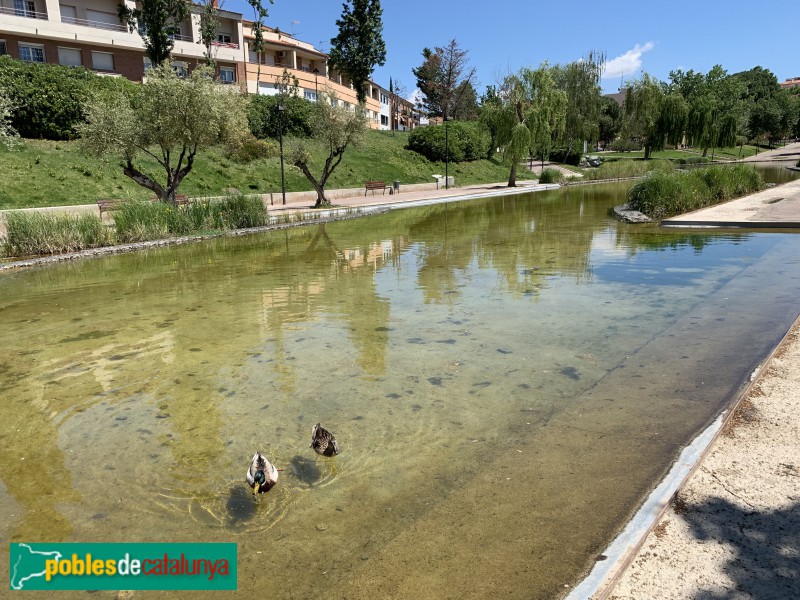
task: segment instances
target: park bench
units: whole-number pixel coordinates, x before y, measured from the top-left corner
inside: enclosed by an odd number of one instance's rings
[[[375,191],[379,189],[382,190],[382,194],[385,194],[386,186],[385,181],[366,181],[365,184],[365,197],[369,191],[373,191],[373,196]]]

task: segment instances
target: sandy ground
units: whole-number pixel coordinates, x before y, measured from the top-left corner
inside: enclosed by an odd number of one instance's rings
[[[676,499],[651,532],[628,568],[608,595],[601,596],[615,600],[669,599],[784,600],[800,598],[800,418],[800,324],[799,320],[761,374],[699,467],[676,495]]]

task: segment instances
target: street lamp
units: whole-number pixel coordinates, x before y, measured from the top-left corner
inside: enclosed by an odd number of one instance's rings
[[[448,117],[443,117],[445,128],[445,147],[446,153],[445,176],[445,184],[446,190],[449,189],[449,179],[448,175],[449,161],[449,154],[448,131]]]
[[[284,165],[283,142],[283,135],[284,115],[285,109],[284,105],[280,104],[276,107],[279,113],[279,138],[280,158],[281,176],[282,198],[283,205],[287,204],[286,203],[285,181],[284,176]]]

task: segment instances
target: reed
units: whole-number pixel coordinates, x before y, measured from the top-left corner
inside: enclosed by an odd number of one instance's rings
[[[714,166],[690,171],[669,173],[660,171],[655,171],[633,186],[628,194],[628,203],[632,209],[641,211],[654,219],[666,218],[695,210],[754,192],[764,187],[764,183],[760,174],[750,165],[737,164],[730,166]]]
[[[114,231],[108,227],[95,215],[79,215],[14,212],[8,214],[6,221],[7,234],[3,244],[4,255],[16,257],[52,254],[71,252],[110,245],[115,242]]]

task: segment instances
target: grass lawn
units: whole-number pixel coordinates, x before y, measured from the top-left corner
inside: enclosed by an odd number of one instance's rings
[[[713,151],[715,159],[731,160],[735,160],[755,155],[757,150],[762,152],[764,148],[758,148],[752,145],[744,145],[741,149],[741,157],[740,155],[740,146],[725,148],[717,148]],[[652,158],[676,160],[702,156],[702,149],[692,149],[682,150],[668,149],[661,151],[656,151],[651,153]],[[635,152],[600,152],[596,154],[605,159],[642,159],[644,155],[643,151],[637,151]],[[710,160],[712,155],[710,148],[706,157]]]
[[[146,199],[153,194],[123,175],[121,164],[113,158],[99,158],[83,153],[76,142],[54,142],[38,140],[25,140],[22,146],[12,151],[0,147],[0,170],[4,175],[0,198],[0,209],[90,204],[101,198]],[[400,181],[404,184],[431,183],[433,174],[444,174],[444,163],[429,161],[420,155],[404,148],[408,134],[403,132],[369,131],[362,147],[349,149],[325,188],[361,187],[366,180]],[[245,164],[236,162],[229,158],[224,148],[214,148],[197,155],[192,171],[181,184],[180,192],[192,196],[222,195],[226,189],[234,188],[244,193],[280,192],[280,158],[261,159]],[[449,171],[458,186],[507,180],[509,168],[498,161],[481,160],[467,163],[450,163]],[[300,171],[286,164],[286,191],[303,191],[313,189]],[[163,179],[156,161],[143,162],[144,169]],[[312,172],[318,174],[325,158],[320,154],[312,160]],[[518,179],[533,178],[531,173],[518,172]]]

